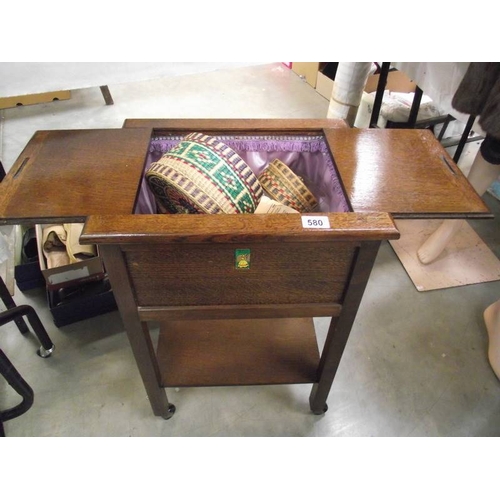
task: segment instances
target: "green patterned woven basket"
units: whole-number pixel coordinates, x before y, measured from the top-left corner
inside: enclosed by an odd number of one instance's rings
[[[164,155],[157,162],[152,163],[146,174],[148,184],[154,194],[162,212],[179,213],[231,214],[240,213],[254,213],[263,193],[261,185],[251,169],[234,151],[216,138],[198,133],[191,133],[181,142]]]
[[[258,179],[263,189],[271,198],[300,212],[313,212],[317,206],[317,201],[315,197],[306,186],[301,178],[294,173],[287,165],[278,159],[274,159],[261,174]]]

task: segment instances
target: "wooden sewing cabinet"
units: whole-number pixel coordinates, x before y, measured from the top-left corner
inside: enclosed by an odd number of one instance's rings
[[[431,132],[418,130],[348,129],[343,122],[331,120],[146,120],[127,120],[122,129],[47,131],[36,132],[0,186],[0,219],[3,224],[70,222],[86,222],[81,241],[98,244],[142,379],[155,415],[170,418],[176,409],[168,400],[164,387],[311,383],[310,408],[314,414],[325,413],[327,398],[381,242],[399,237],[393,218],[455,218],[488,217],[490,212]],[[329,217],[330,229],[303,227],[302,214],[258,215],[139,215],[134,213],[151,137],[185,134],[194,130],[208,134],[261,137],[288,136],[321,136],[326,142],[347,202],[348,212],[315,214]],[[312,317],[332,317],[324,348],[319,352]],[[251,251],[251,267],[243,271],[234,267],[235,251],[243,248]],[[154,347],[148,328],[148,321],[161,322],[158,345]]]

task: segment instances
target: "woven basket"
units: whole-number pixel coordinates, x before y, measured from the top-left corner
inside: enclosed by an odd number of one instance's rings
[[[316,199],[306,186],[300,177],[295,174],[288,166],[278,159],[276,159],[267,166],[258,179],[262,187],[271,198],[300,212],[312,212],[316,209],[317,203]]]
[[[160,207],[160,211],[171,213],[194,213],[217,214],[253,213],[256,208],[263,193],[262,187],[252,170],[233,150],[215,138],[198,133],[191,133],[181,142],[167,153],[162,156],[158,162],[152,163],[146,174],[147,181]]]

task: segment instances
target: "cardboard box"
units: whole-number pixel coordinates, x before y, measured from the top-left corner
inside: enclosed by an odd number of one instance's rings
[[[319,62],[292,62],[292,70],[301,77],[305,79],[308,84],[315,88],[316,88],[316,83],[318,71],[320,64]]]
[[[394,92],[407,92],[405,93],[415,92],[416,85],[414,81],[409,79],[403,72],[395,70],[397,71],[390,71],[387,78],[386,90],[390,90]],[[330,99],[333,88],[333,80],[319,71],[316,77],[316,91],[326,99]],[[377,86],[380,79],[380,74],[376,74],[368,77],[364,91],[368,94],[377,91]]]
[[[50,92],[17,96],[3,97],[0,98],[0,109],[4,109],[13,108],[18,106],[38,104],[61,100],[67,100],[71,98],[71,91],[56,91],[54,92]]]
[[[389,72],[385,89],[395,92],[399,92],[410,93],[415,91],[416,83],[411,80],[402,72],[396,70]],[[333,89],[334,81],[319,70],[317,74],[316,79],[316,91],[329,100]],[[376,92],[380,76],[379,74],[369,75],[364,91],[368,93]]]
[[[327,99],[330,100],[334,84],[334,80],[330,79],[330,78],[319,71],[317,74],[316,91],[321,95]]]
[[[387,81],[385,89],[395,92],[411,93],[415,91],[416,85],[414,81],[410,80],[406,74],[400,71],[396,70],[388,73]],[[364,91],[368,93],[376,92],[380,76],[379,74],[369,75]]]
[[[102,280],[105,276],[105,272],[102,260],[99,254],[95,257],[86,259],[76,263],[48,269],[46,260],[42,250],[42,236],[43,228],[47,225],[36,225],[36,229],[37,241],[40,265],[40,269],[45,279],[48,289],[55,290],[66,287],[93,281]]]

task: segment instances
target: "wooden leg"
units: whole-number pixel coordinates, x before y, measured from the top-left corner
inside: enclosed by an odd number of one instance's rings
[[[105,264],[116,300],[128,337],[138,367],[153,410],[155,415],[168,419],[172,417],[175,411],[175,406],[169,403],[165,390],[162,386],[159,370],[147,323],[140,321],[135,300],[124,259],[120,248],[115,245],[102,245],[99,249]]]
[[[113,105],[114,103],[111,94],[107,85],[105,86],[100,86],[100,89],[106,104],[107,105]]]
[[[341,314],[338,318],[332,318],[318,368],[318,382],[313,385],[309,401],[312,412],[319,415],[324,413],[328,410],[326,402],[355,318],[381,242],[369,242],[363,244],[360,248],[355,262],[349,287],[346,293]]]

